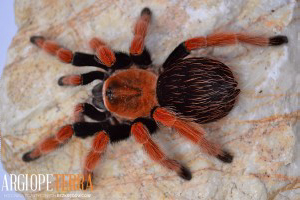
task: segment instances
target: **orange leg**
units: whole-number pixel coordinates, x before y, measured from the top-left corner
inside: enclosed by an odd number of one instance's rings
[[[148,28],[151,18],[151,12],[148,8],[144,8],[141,13],[141,15],[137,22],[136,23],[134,30],[134,37],[131,43],[130,52],[131,55],[140,55],[143,53],[144,47],[144,43]]]
[[[69,75],[60,77],[59,81],[58,79],[58,84],[61,86],[73,86],[86,85],[97,79],[99,80],[103,80],[104,78],[105,73],[98,71],[90,71],[92,72],[84,73],[85,74]]]
[[[94,135],[99,129],[102,130],[102,126],[97,126],[92,123],[84,128],[78,129],[78,124],[83,124],[84,120],[84,115],[89,117],[95,120],[102,121],[104,120],[109,116],[105,113],[101,112],[96,109],[91,105],[86,103],[80,103],[75,106],[73,114],[75,124],[69,124],[62,127],[60,129],[56,134],[45,139],[37,145],[37,147],[30,151],[24,154],[22,158],[24,162],[29,162],[37,159],[42,156],[52,152],[69,141],[73,135],[80,137],[79,135],[88,136]],[[88,124],[90,123],[85,123]]]
[[[53,136],[51,136],[42,141],[35,149],[24,154],[22,158],[24,162],[29,162],[39,158],[41,156],[49,153],[52,152],[62,145],[63,145],[72,137],[74,132],[72,126],[73,125],[65,125]]]
[[[109,137],[106,133],[105,131],[100,131],[93,140],[92,147],[91,151],[88,154],[85,160],[84,164],[84,168],[83,172],[84,178],[82,181],[82,186],[81,188],[85,190],[88,186],[88,182],[89,178],[91,178],[93,174],[93,170],[94,170],[96,166],[99,162],[103,154],[106,149],[109,142]]]
[[[217,46],[224,46],[237,44],[238,42],[250,44],[260,46],[276,46],[281,45],[288,42],[288,37],[280,35],[268,38],[269,37],[252,36],[247,34],[239,33],[219,33],[215,34],[211,34],[206,37],[197,37],[189,39],[178,45],[168,57],[164,63],[162,67],[166,68],[171,65],[178,60],[183,58],[190,54],[191,51],[196,49]]]
[[[172,127],[181,135],[188,139],[195,144],[200,146],[204,151],[211,155],[216,157],[224,162],[228,163],[232,162],[233,157],[227,152],[222,150],[219,146],[212,143],[207,140],[206,140],[204,136],[205,132],[203,128],[197,126],[197,128],[195,127],[190,123],[186,121],[180,119],[174,114],[164,108],[158,108],[154,111],[153,116],[153,118],[157,121],[168,127]]]
[[[82,78],[80,74],[76,75],[69,75],[61,77],[58,81],[58,85],[63,86],[77,86],[82,85]]]
[[[96,50],[98,58],[100,59],[96,59],[94,54],[90,54],[79,52],[73,52],[67,49],[63,48],[58,44],[56,42],[45,39],[43,36],[32,36],[30,39],[31,43],[32,43],[46,51],[46,52],[50,54],[58,57],[60,61],[71,64],[74,66],[83,67],[88,66],[92,66],[100,68],[107,70],[107,66],[110,66],[114,61],[114,55],[109,48],[105,46],[104,43],[98,41],[95,42],[91,41],[92,45],[92,47]],[[120,61],[124,62],[122,66],[128,66],[130,63],[128,56],[126,58],[126,54],[119,53],[119,57],[123,60]],[[104,46],[103,49],[101,46]],[[99,45],[100,42],[100,46]]]
[[[100,62],[104,64],[105,66],[110,67],[116,62],[116,58],[114,52],[101,40],[97,38],[92,38],[89,43],[91,48],[94,50],[95,50],[97,57],[100,61]]]
[[[77,122],[84,122],[84,114],[83,116],[84,108],[84,103],[80,103],[76,105],[73,112],[73,118],[74,120],[72,121]]]
[[[30,40],[31,42],[44,50],[48,53],[58,57],[60,61],[67,63],[71,63],[73,58],[73,54],[72,51],[69,50],[61,47],[56,42],[48,40],[41,36],[34,36],[30,38]]]
[[[289,42],[287,41],[287,36],[277,36],[269,38],[267,37],[253,36],[241,33],[220,33],[216,34],[212,34],[205,37],[198,37],[190,39],[184,42],[185,47],[188,51],[195,50],[201,48],[216,46],[224,46],[237,44],[239,42],[255,45],[260,46],[274,46]]]
[[[131,128],[131,132],[138,143],[142,144],[146,152],[149,156],[152,159],[156,162],[169,169],[175,171],[178,175],[184,179],[189,180],[192,178],[189,170],[177,162],[176,160],[172,160],[167,157],[154,142],[151,138],[148,130],[145,125],[144,125],[140,122],[136,122],[138,123],[133,124]]]

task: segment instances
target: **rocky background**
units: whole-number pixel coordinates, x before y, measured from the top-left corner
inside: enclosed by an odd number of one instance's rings
[[[109,147],[104,159],[95,171],[94,187],[93,191],[47,192],[45,184],[39,194],[75,193],[80,194],[91,194],[93,199],[210,199],[277,200],[300,199],[300,150],[299,95],[300,76],[299,71],[299,26],[299,8],[294,0],[208,0],[173,0],[134,1],[106,0],[61,0],[15,0],[15,10],[16,20],[19,30],[8,51],[9,55],[0,83],[1,149],[2,161],[8,173],[41,174],[80,174],[84,158],[91,144],[92,138],[84,140],[74,138],[62,148],[32,163],[24,163],[21,159],[23,153],[28,151],[42,139],[58,130],[60,126],[72,122],[73,107],[80,102],[90,101],[91,89],[95,83],[85,87],[58,87],[57,82],[58,78],[64,75],[89,71],[94,68],[79,69],[60,62],[31,44],[28,39],[33,35],[41,35],[54,40],[66,47],[75,51],[92,52],[88,46],[88,40],[95,36],[104,39],[113,49],[127,51],[133,36],[133,26],[142,9],[146,6],[152,10],[153,18],[148,34],[146,44],[158,69],[168,55],[180,42],[191,37],[209,34],[213,32],[236,31],[269,36],[280,34],[288,35],[289,45],[262,48],[243,44],[222,48],[209,48],[194,53],[195,56],[204,55],[218,59],[230,66],[238,80],[241,93],[235,107],[229,115],[221,120],[204,126],[210,140],[217,142],[234,154],[235,158],[232,164],[224,164],[214,158],[208,156],[187,141],[165,128],[156,134],[155,139],[169,156],[182,162],[192,170],[193,179],[188,182],[181,179],[175,174],[156,164],[147,157],[140,146],[132,139]],[[43,199],[34,197],[26,197],[30,199]]]

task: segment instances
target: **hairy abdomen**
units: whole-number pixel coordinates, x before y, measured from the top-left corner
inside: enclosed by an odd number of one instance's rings
[[[230,69],[225,65],[218,61],[203,57],[198,58],[189,58],[177,61],[159,76],[157,86],[157,98],[160,106],[167,107],[183,117],[190,119],[198,123],[206,123],[214,121],[226,116],[233,107],[236,97],[240,90],[236,88],[237,84]]]

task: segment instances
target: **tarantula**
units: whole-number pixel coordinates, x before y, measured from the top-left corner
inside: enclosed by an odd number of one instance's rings
[[[138,143],[142,144],[146,153],[155,161],[165,167],[176,172],[182,178],[189,181],[192,177],[190,170],[175,160],[168,158],[150,137],[158,128],[157,123],[173,128],[181,135],[200,147],[207,153],[226,163],[232,163],[233,155],[204,138],[205,130],[199,125],[215,121],[227,115],[234,105],[236,98],[240,91],[230,69],[224,63],[205,57],[192,57],[186,58],[192,50],[209,47],[233,45],[239,42],[262,46],[277,46],[288,42],[287,36],[276,36],[268,38],[239,33],[220,33],[188,39],[177,46],[162,65],[163,71],[159,76],[151,70],[151,57],[145,46],[145,38],[152,14],[149,8],[144,8],[134,27],[134,35],[130,48],[130,55],[120,52],[112,51],[102,40],[95,38],[90,40],[89,45],[95,51],[95,55],[78,52],[73,53],[52,41],[47,40],[41,36],[31,36],[30,41],[47,52],[58,57],[62,62],[69,63],[75,66],[92,66],[104,69],[83,74],[63,76],[58,81],[59,86],[75,86],[88,84],[95,80],[101,80],[92,90],[93,97],[92,104],[86,103],[81,103],[76,106],[74,112],[74,123],[63,126],[56,134],[43,140],[32,150],[22,156],[23,161],[28,162],[35,160],[41,156],[50,153],[70,140],[72,136],[83,138],[94,136],[92,147],[85,160],[83,172],[84,178],[82,182],[82,190],[87,188],[87,177],[92,175],[96,165],[100,160],[108,144],[117,142],[128,138],[131,134]],[[84,116],[88,117],[99,122],[85,122]]]

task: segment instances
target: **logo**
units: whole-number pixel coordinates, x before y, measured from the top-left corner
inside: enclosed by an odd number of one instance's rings
[[[88,187],[92,192],[93,188],[91,177],[92,176],[88,176],[87,180],[84,180],[84,176],[81,174],[17,174],[19,175],[13,174],[8,175],[4,174],[2,181],[1,191],[13,191],[22,192],[26,191],[31,192],[29,191],[35,192],[43,190],[50,191],[61,191],[61,192],[81,190],[83,187],[83,182],[86,181]]]

